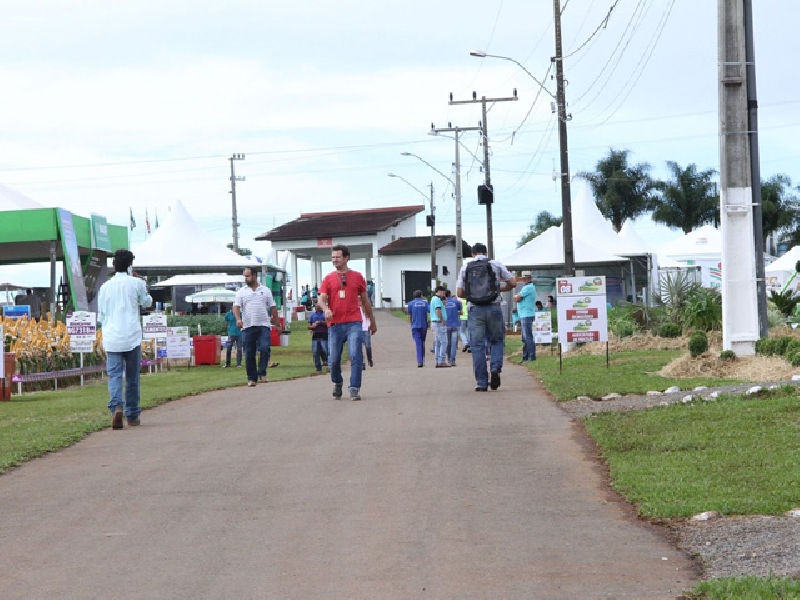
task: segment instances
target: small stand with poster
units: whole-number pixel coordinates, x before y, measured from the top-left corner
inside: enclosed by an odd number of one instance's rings
[[[583,277],[559,277],[556,282],[559,340],[559,365],[561,371],[561,348],[564,344],[606,341],[606,355],[607,369],[609,364],[606,284],[604,276],[585,276]]]
[[[70,350],[71,352],[80,354],[80,366],[81,370],[80,381],[82,387],[84,384],[84,376],[83,372],[84,364],[84,353],[93,353],[97,335],[97,313],[85,311],[76,311],[66,314],[66,327],[67,333],[70,337]]]

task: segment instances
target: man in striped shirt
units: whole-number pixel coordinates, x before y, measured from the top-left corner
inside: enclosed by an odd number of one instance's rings
[[[267,369],[270,359],[271,342],[270,327],[279,324],[279,319],[276,304],[270,291],[259,283],[257,272],[250,267],[246,267],[243,273],[246,285],[237,291],[233,306],[233,311],[236,318],[237,326],[241,329],[244,349],[247,378],[249,387],[256,386],[256,380],[267,383]],[[260,352],[260,360],[257,369],[256,360],[256,352]]]

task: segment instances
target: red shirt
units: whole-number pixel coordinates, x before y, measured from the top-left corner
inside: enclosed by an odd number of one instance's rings
[[[330,325],[351,322],[362,322],[359,296],[366,291],[366,282],[364,278],[359,272],[350,269],[344,274],[334,271],[325,276],[319,288],[319,294],[327,293],[327,303],[333,314]],[[344,291],[344,298],[340,297],[340,291]]]

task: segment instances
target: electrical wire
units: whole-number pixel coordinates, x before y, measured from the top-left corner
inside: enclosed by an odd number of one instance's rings
[[[592,33],[578,48],[566,55],[562,57],[562,60],[570,57],[576,54],[590,42],[600,30],[606,27],[607,25],[613,10],[616,6],[620,0],[615,0],[614,4],[610,7],[608,12],[605,17],[598,26]]]

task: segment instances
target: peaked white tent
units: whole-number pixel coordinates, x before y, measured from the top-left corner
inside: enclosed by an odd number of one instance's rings
[[[133,250],[135,256],[134,267],[137,271],[152,273],[165,272],[178,273],[204,273],[215,271],[237,270],[254,264],[251,260],[234,252],[198,226],[181,202],[177,201],[161,225],[141,244]]]
[[[43,205],[12,189],[0,183],[0,211],[45,208]]]
[[[722,244],[722,233],[711,225],[705,225],[676,240],[666,243],[659,248],[658,254],[680,261],[717,261],[721,260]]]
[[[509,269],[552,268],[562,267],[564,263],[563,235],[561,226],[553,226],[500,261]],[[591,245],[573,235],[573,247],[576,266],[606,264],[620,264],[628,261],[627,260]]]
[[[800,259],[800,246],[794,246],[785,254],[776,260],[771,264],[765,267],[765,272],[767,287],[768,290],[780,291],[783,286],[789,279],[795,271],[796,264]],[[800,285],[800,279],[795,278],[797,285]]]
[[[588,183],[579,179],[572,188],[577,189],[572,201],[573,231],[573,246],[577,240],[614,255],[627,256],[635,254],[646,254],[635,249],[615,232],[610,222],[604,218],[597,206]]]

